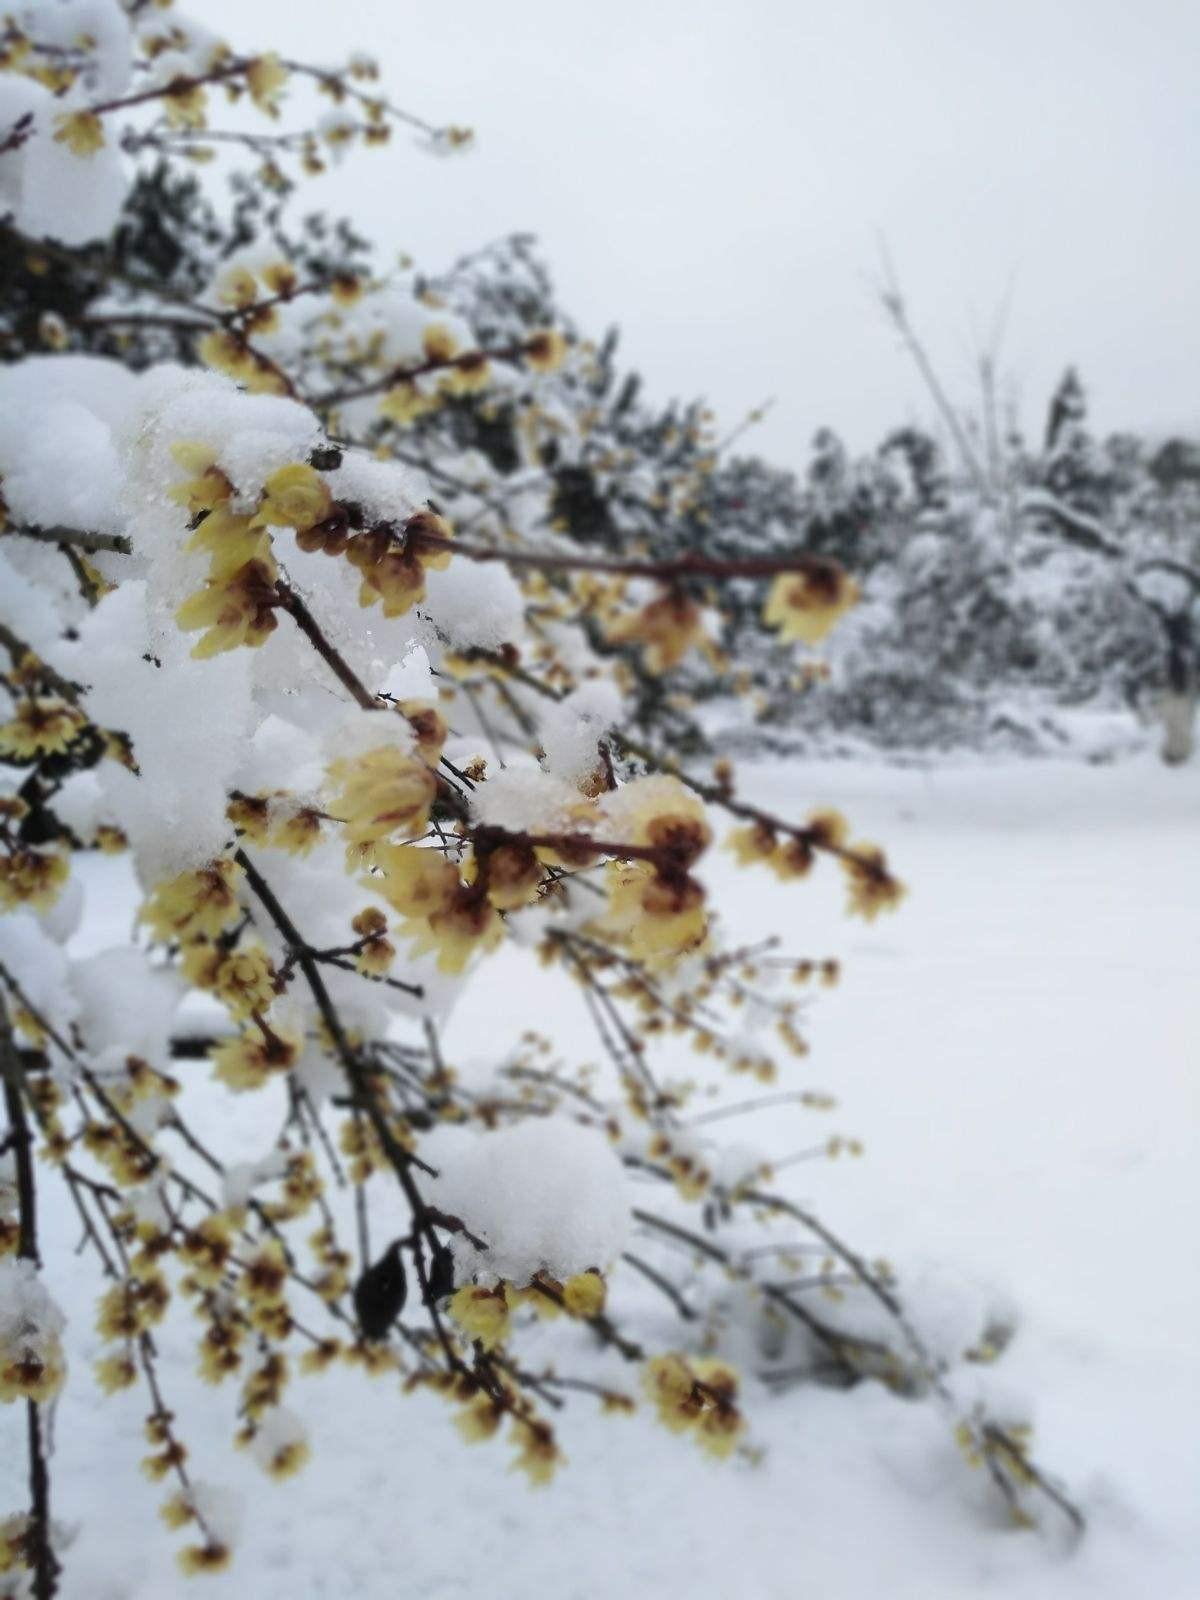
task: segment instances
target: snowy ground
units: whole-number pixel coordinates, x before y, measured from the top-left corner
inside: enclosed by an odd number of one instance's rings
[[[750,1403],[762,1465],[712,1464],[646,1417],[596,1420],[584,1404],[562,1429],[570,1465],[546,1491],[530,1492],[502,1446],[463,1447],[441,1404],[339,1372],[296,1386],[290,1402],[309,1419],[315,1457],[299,1481],[276,1486],[228,1449],[234,1396],[195,1381],[186,1333],[165,1333],[163,1373],[202,1475],[226,1479],[243,1496],[247,1519],[234,1570],[219,1580],[181,1580],[155,1513],[163,1492],[139,1476],[140,1414],[137,1392],[101,1402],[90,1385],[92,1281],[83,1269],[51,1276],[68,1313],[74,1374],[57,1418],[56,1511],[82,1525],[63,1592],[76,1600],[155,1600],[206,1585],[214,1596],[521,1600],[550,1591],[563,1600],[686,1593],[699,1599],[938,1600],[977,1594],[1003,1600],[1192,1600],[1200,1591],[1200,1394],[1195,1351],[1200,1288],[1194,1225],[1200,1150],[1196,1076],[1200,1015],[1200,770],[1169,774],[1148,759],[1113,768],[1033,763],[915,772],[867,766],[792,766],[761,775],[780,811],[836,800],[861,834],[882,841],[913,892],[900,914],[868,928],[841,919],[836,876],[777,891],[762,873],[730,874],[739,927],[754,935],[775,928],[797,954],[845,956],[845,981],[811,1016],[812,1057],[797,1080],[830,1089],[841,1101],[828,1126],[865,1139],[865,1159],[796,1167],[787,1183],[865,1250],[895,1262],[909,1303],[936,1319],[998,1304],[1017,1316],[1018,1336],[990,1379],[1036,1422],[1036,1452],[1083,1500],[1092,1528],[1077,1552],[998,1527],[934,1411],[866,1384],[847,1394],[808,1387]],[[555,1033],[576,1059],[595,1053],[573,996],[533,988],[524,956],[500,954],[446,1034],[449,1057],[467,1067],[530,1023]],[[813,1125],[788,1108],[741,1131],[778,1155],[803,1144]],[[20,1503],[22,1444],[13,1414],[1,1419],[0,1502]],[[66,1213],[56,1219],[63,1248],[73,1242]]]

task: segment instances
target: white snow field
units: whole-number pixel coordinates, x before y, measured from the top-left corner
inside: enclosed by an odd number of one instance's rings
[[[1168,772],[1147,756],[1115,767],[1035,762],[913,770],[863,763],[743,770],[743,789],[762,784],[781,813],[835,801],[860,835],[881,841],[912,892],[899,913],[868,926],[842,918],[839,876],[827,869],[798,886],[718,865],[738,933],[781,932],[789,952],[845,957],[843,984],[812,1007],[810,1059],[783,1068],[783,1083],[827,1088],[840,1102],[822,1121],[790,1105],[721,1126],[730,1137],[782,1157],[833,1130],[863,1138],[864,1158],[796,1164],[779,1179],[863,1251],[892,1261],[908,1305],[934,1343],[967,1345],[991,1308],[1016,1320],[1016,1338],[994,1367],[958,1369],[960,1393],[984,1381],[993,1404],[1035,1423],[1035,1455],[1083,1505],[1090,1527],[1081,1545],[1004,1526],[932,1403],[901,1400],[874,1383],[844,1392],[803,1384],[774,1397],[750,1382],[747,1403],[762,1461],[714,1463],[642,1412],[601,1418],[584,1395],[559,1424],[569,1465],[541,1491],[510,1470],[505,1444],[463,1445],[444,1403],[342,1370],[294,1383],[288,1401],[309,1425],[314,1457],[298,1480],[276,1485],[231,1446],[236,1389],[207,1389],[194,1374],[194,1338],[185,1320],[164,1325],[162,1378],[201,1477],[229,1485],[244,1513],[233,1569],[218,1578],[183,1579],[156,1511],[165,1493],[140,1475],[142,1398],[137,1390],[103,1400],[91,1381],[93,1279],[62,1197],[45,1183],[50,1286],[67,1313],[72,1374],[55,1420],[55,1513],[79,1527],[62,1592],[70,1600],[159,1600],[183,1592],[261,1600],[422,1600],[685,1596],[698,1600],[957,1600],[1193,1600],[1200,1595],[1200,1272],[1198,1268],[1200,1001],[1200,768]],[[509,949],[490,961],[444,1032],[447,1057],[465,1071],[486,1071],[500,1047],[529,1025],[554,1034],[569,1061],[598,1054],[580,1002],[564,981],[536,979],[530,956]],[[628,1305],[648,1348],[670,1348],[682,1334],[666,1303],[619,1268],[612,1287],[616,1314]],[[24,1500],[23,1434],[13,1407],[3,1418],[0,1505]],[[112,898],[107,939],[119,935],[128,906],[121,869],[101,862],[91,889]],[[588,1334],[554,1323],[544,1337],[566,1372]],[[214,1099],[213,1117],[266,1116],[253,1100]],[[238,1129],[247,1156],[259,1153],[277,1124]]]

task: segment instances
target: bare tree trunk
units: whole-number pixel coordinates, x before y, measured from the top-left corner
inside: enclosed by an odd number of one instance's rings
[[[1157,709],[1163,729],[1162,760],[1169,765],[1182,765],[1190,759],[1195,745],[1195,723],[1197,700],[1196,686],[1170,690],[1161,697]]]

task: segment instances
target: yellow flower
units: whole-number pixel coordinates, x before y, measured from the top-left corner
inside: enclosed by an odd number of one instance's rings
[[[373,877],[363,881],[383,895],[403,917],[423,917],[450,904],[460,885],[457,869],[436,850],[407,845],[385,846],[376,848],[374,860],[383,873],[382,879]]]
[[[266,1466],[266,1470],[271,1477],[282,1480],[295,1475],[306,1465],[311,1455],[311,1449],[307,1439],[297,1438],[287,1441],[279,1446],[274,1452]]]
[[[167,1498],[159,1510],[159,1515],[168,1528],[175,1530],[185,1526],[195,1518],[195,1511],[182,1490]]]
[[[312,806],[293,806],[283,811],[273,822],[268,840],[272,847],[283,849],[295,855],[306,856],[319,841],[322,817]]]
[[[437,766],[449,730],[446,721],[437,707],[428,701],[411,699],[398,702],[397,709],[408,723],[414,734],[421,755],[431,767]]]
[[[768,864],[777,877],[784,882],[806,876],[811,869],[814,861],[813,847],[807,839],[790,837],[778,844],[771,854]]]
[[[253,355],[244,342],[225,329],[214,329],[204,334],[197,342],[196,353],[201,362],[214,370],[221,371],[244,381],[248,380],[256,370]]]
[[[216,1288],[221,1282],[231,1255],[233,1246],[233,1223],[228,1213],[217,1212],[207,1216],[182,1236],[178,1248],[179,1257],[188,1265],[192,1276],[202,1288]]]
[[[480,1391],[471,1398],[453,1420],[465,1440],[470,1443],[483,1442],[496,1435],[505,1414],[505,1408],[485,1392]]]
[[[360,606],[367,607],[379,600],[386,618],[402,616],[424,597],[426,584],[425,567],[414,552],[397,546],[390,534],[383,528],[353,535],[345,556],[362,574],[359,598]]]
[[[218,1541],[184,1547],[177,1556],[178,1564],[184,1573],[189,1576],[222,1571],[229,1567],[232,1557],[230,1547]]]
[[[175,615],[178,626],[185,632],[206,630],[191,652],[192,656],[201,659],[244,645],[253,648],[261,646],[278,625],[274,607],[278,603],[274,564],[255,558],[222,580],[208,583],[204,589],[186,599],[178,608]]]
[[[61,1346],[55,1335],[41,1333],[15,1338],[0,1345],[0,1402],[7,1403],[22,1399],[41,1405],[47,1404],[59,1393],[65,1380],[66,1368]]]
[[[895,908],[905,896],[905,886],[891,875],[883,851],[871,844],[857,844],[851,847],[852,853],[842,858],[841,863],[848,877],[848,912],[871,922],[882,911]]]
[[[97,152],[105,143],[104,130],[99,116],[86,110],[80,110],[56,116],[55,121],[56,130],[54,137],[55,141],[63,143],[77,156],[88,157]]]
[[[490,902],[474,886],[462,885],[447,906],[431,913],[423,924],[416,926],[411,949],[417,955],[435,952],[438,970],[448,974],[461,974],[473,955],[490,950],[503,939],[503,924]]]
[[[262,945],[241,946],[235,950],[223,950],[214,945],[198,942],[189,946],[182,957],[181,968],[186,979],[195,986],[213,992],[227,1007],[234,1018],[240,1020],[268,1010],[276,996],[276,973],[270,958]]]
[[[172,128],[202,129],[206,123],[207,96],[203,86],[179,79],[176,87],[170,88],[163,96],[163,109]]]
[[[603,1312],[606,1301],[606,1284],[598,1271],[590,1270],[568,1278],[563,1285],[563,1297],[567,1311],[573,1316],[584,1319],[596,1317]]]
[[[753,823],[730,831],[726,837],[724,847],[732,853],[739,865],[744,866],[769,860],[776,848],[777,840],[773,831],[763,824]]]
[[[97,1381],[103,1392],[110,1394],[131,1387],[137,1380],[137,1368],[130,1356],[126,1354],[101,1357],[93,1364]]]
[[[702,615],[699,607],[686,594],[674,591],[666,593],[630,616],[615,619],[607,625],[606,634],[611,643],[636,643],[642,645],[642,663],[647,672],[659,675],[675,667],[691,647],[703,638]]]
[[[0,856],[0,910],[12,910],[23,904],[37,910],[48,910],[57,899],[69,875],[69,864],[66,857],[56,852],[46,852],[24,848],[17,848]]]
[[[0,754],[22,761],[34,760],[43,755],[64,752],[87,724],[87,720],[77,708],[53,699],[30,698],[20,702],[14,719],[0,726]]]
[[[233,862],[222,857],[202,869],[187,871],[157,886],[139,914],[157,939],[184,943],[199,939],[215,939],[238,918],[239,910],[236,889],[242,870]]]
[[[339,759],[329,766],[329,776],[339,787],[329,801],[331,813],[342,822],[349,860],[372,861],[375,847],[396,834],[415,835],[424,831],[437,790],[436,777],[419,757],[407,754],[393,746],[380,746],[352,759]]]
[[[218,300],[224,305],[243,310],[254,304],[260,295],[255,274],[246,266],[232,266],[225,269],[216,280],[216,292]]]
[[[701,1413],[702,1403],[696,1392],[695,1378],[687,1362],[681,1355],[669,1354],[647,1360],[643,1373],[643,1386],[648,1396],[655,1405],[660,1419],[671,1431],[682,1432],[693,1426]]]
[[[270,535],[256,517],[233,514],[221,505],[205,514],[185,548],[209,551],[211,558],[209,578],[219,583],[225,583],[250,562],[256,562],[273,573]]]
[[[365,293],[365,285],[363,280],[353,272],[344,271],[335,274],[331,280],[329,290],[331,299],[340,307],[349,308],[358,302]]]
[[[310,464],[295,463],[278,469],[267,478],[264,487],[264,497],[258,514],[271,525],[291,527],[298,531],[305,531],[329,517],[333,508],[332,496],[322,476]]]
[[[409,424],[438,407],[437,395],[425,395],[413,382],[405,380],[386,391],[379,403],[379,411],[386,418],[402,426]]]
[[[531,903],[537,898],[542,881],[542,866],[533,848],[519,843],[506,843],[490,851],[478,861],[477,868],[482,874],[488,900],[497,910],[515,910]]]
[[[708,928],[702,885],[688,876],[661,877],[651,863],[636,861],[610,863],[605,872],[609,907],[600,922],[601,929],[618,937],[627,945],[632,955],[653,969],[670,966],[684,954],[700,948],[707,938]]]
[[[241,1350],[245,1337],[245,1331],[241,1323],[216,1317],[206,1329],[200,1347],[199,1375],[207,1384],[216,1385],[238,1370],[241,1364]]]
[[[531,334],[524,344],[523,357],[525,363],[531,370],[541,373],[550,373],[560,368],[567,354],[567,341],[562,333],[553,329],[540,329]]]
[[[277,115],[278,103],[290,75],[277,54],[272,52],[252,60],[246,70],[246,82],[252,100],[257,107],[270,115]]]
[[[619,812],[625,837],[633,843],[652,847],[663,852],[673,867],[682,870],[690,868],[708,846],[712,836],[703,801],[674,777],[657,775],[633,779],[619,791]]]
[[[449,1300],[448,1309],[453,1318],[470,1338],[477,1340],[486,1352],[492,1350],[507,1337],[510,1327],[510,1308],[507,1285],[502,1283],[493,1289],[471,1285],[462,1286]]]
[[[763,615],[766,624],[779,630],[781,638],[786,642],[800,641],[813,646],[822,641],[840,617],[858,601],[861,593],[857,584],[838,563],[823,557],[813,557],[802,571],[791,573],[784,573],[775,578],[768,594]]]
[[[431,322],[425,326],[422,335],[422,344],[426,359],[430,362],[448,362],[458,355],[460,348],[458,340],[446,325],[438,322]]]
[[[513,1467],[525,1472],[534,1488],[550,1483],[556,1468],[563,1459],[558,1449],[552,1429],[547,1423],[535,1419],[514,1417],[510,1436],[518,1451]]]
[[[260,269],[259,277],[272,295],[287,297],[294,293],[298,285],[298,277],[293,265],[284,259],[272,262]]]
[[[238,1284],[240,1293],[254,1305],[275,1305],[283,1300],[289,1269],[282,1242],[273,1237],[265,1242],[246,1262]]]
[[[299,1041],[270,1030],[266,1035],[246,1033],[231,1041],[214,1047],[209,1054],[214,1064],[214,1076],[228,1087],[239,1092],[257,1089],[266,1083],[272,1074],[287,1072],[299,1056]]]
[[[471,351],[458,358],[442,379],[442,386],[448,394],[464,396],[481,392],[489,386],[492,380],[492,369],[486,356],[481,351]]]

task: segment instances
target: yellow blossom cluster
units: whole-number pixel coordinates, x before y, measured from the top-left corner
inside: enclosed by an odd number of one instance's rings
[[[856,604],[860,596],[859,586],[838,563],[826,558],[811,558],[801,571],[781,574],[772,582],[764,607],[763,620],[767,626],[776,629],[783,641],[817,645],[825,638],[839,619]]]
[[[704,639],[702,610],[691,597],[681,590],[669,590],[637,611],[610,621],[605,630],[609,642],[617,644],[635,644],[641,646],[643,667],[649,674],[660,675],[671,670],[681,662],[689,650]]]
[[[655,1406],[658,1417],[671,1431],[690,1434],[703,1449],[719,1458],[728,1457],[737,1446],[745,1431],[745,1420],[737,1407],[739,1380],[735,1369],[722,1361],[673,1353],[648,1360],[643,1371],[643,1387]]]

